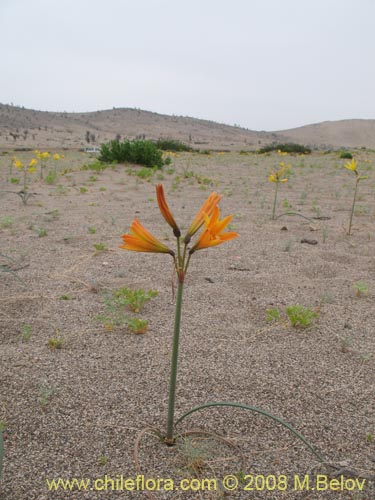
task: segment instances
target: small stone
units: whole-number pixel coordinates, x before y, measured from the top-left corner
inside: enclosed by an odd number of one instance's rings
[[[283,228],[282,226],[280,230],[282,231],[286,231],[289,229],[285,226],[283,226]]]
[[[317,245],[319,241],[312,239],[303,238],[302,240],[301,238],[301,243],[304,243],[312,245]]]

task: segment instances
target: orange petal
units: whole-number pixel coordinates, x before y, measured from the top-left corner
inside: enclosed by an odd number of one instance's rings
[[[164,185],[160,184],[156,186],[157,199],[160,210],[164,218],[169,225],[173,228],[173,232],[176,237],[180,237],[181,233],[169,208],[165,198],[163,186]]]
[[[167,247],[153,236],[150,232],[149,233],[136,218],[131,224],[130,231],[131,234],[126,234],[122,236],[125,244],[119,247],[128,250],[144,252],[164,253],[168,253],[174,255],[173,251]]]
[[[205,220],[205,216],[211,216],[211,215],[220,199],[221,199],[221,195],[215,192],[213,192],[207,199],[199,210],[190,227],[184,240],[188,243],[193,235],[198,231],[203,224]]]

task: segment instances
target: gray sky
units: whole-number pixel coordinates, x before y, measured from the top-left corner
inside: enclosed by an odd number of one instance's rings
[[[116,107],[135,107],[161,113],[192,116],[230,124],[237,124],[255,130],[279,130],[322,121],[352,118],[375,118],[375,0],[4,0],[0,0],[0,102],[51,111],[91,111]]]

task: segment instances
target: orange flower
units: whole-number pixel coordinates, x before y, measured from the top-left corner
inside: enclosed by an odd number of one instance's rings
[[[177,238],[181,236],[180,230],[172,214],[169,209],[168,205],[165,198],[163,186],[164,185],[160,184],[156,186],[156,191],[159,208],[163,216],[166,221],[173,229],[174,234]]]
[[[215,192],[213,192],[207,199],[201,207],[191,225],[185,238],[185,242],[187,245],[190,241],[192,236],[198,231],[205,221],[205,217],[211,216],[217,204],[221,200],[221,195]]]
[[[137,219],[134,219],[131,225],[130,230],[130,234],[124,234],[122,237],[125,243],[119,247],[126,250],[142,252],[165,253],[170,253],[173,257],[174,252],[154,237],[151,233],[147,231]]]
[[[223,233],[223,231],[230,222],[232,220],[232,216],[228,216],[224,218],[220,221],[220,211],[218,206],[215,206],[211,217],[205,216],[205,228],[195,245],[191,248],[190,253],[191,254],[198,250],[218,245],[225,242],[235,238],[239,235],[235,232],[231,232]]]

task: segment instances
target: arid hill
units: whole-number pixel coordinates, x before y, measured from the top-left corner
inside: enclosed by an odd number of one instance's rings
[[[204,149],[247,150],[255,149],[272,142],[298,142],[318,148],[365,147],[375,148],[375,120],[347,120],[335,122],[326,122],[283,131],[269,132],[258,132],[247,129],[189,117],[164,115],[152,112],[128,108],[116,108],[109,110],[81,113],[53,112],[39,111],[8,105],[0,104],[0,147],[63,148],[81,148],[87,146],[97,146],[117,137],[124,139],[144,138],[157,139],[161,137],[178,139],[195,148]]]
[[[287,130],[275,132],[282,140],[326,148],[341,148],[339,147],[356,148],[364,147],[371,148],[375,148],[375,120],[365,119],[354,119],[350,120],[328,121]]]

